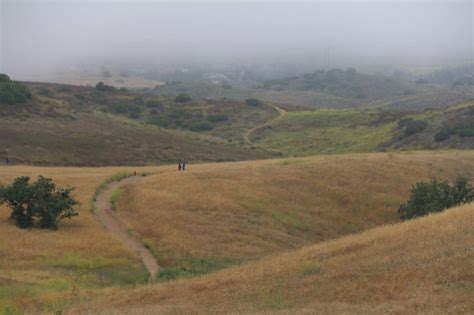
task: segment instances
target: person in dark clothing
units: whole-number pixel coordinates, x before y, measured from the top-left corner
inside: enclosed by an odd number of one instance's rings
[[[178,164],[178,171],[181,171],[182,169],[182,164],[180,161]]]
[[[184,160],[182,163],[182,170],[185,171],[186,163]]]
[[[6,165],[10,164],[10,160],[7,156],[5,159],[5,164],[8,164]]]

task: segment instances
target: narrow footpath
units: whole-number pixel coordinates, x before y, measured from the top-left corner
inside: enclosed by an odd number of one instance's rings
[[[265,123],[261,125],[259,125],[248,130],[244,133],[243,138],[246,143],[250,145],[254,144],[252,140],[251,139],[251,134],[255,132],[260,129],[264,128],[283,119],[287,113],[287,111],[275,105],[271,106],[278,112],[278,116]]]
[[[116,189],[123,187],[142,178],[143,177],[131,177],[119,181],[110,183],[104,191],[97,196],[96,201],[96,215],[100,223],[109,231],[121,240],[131,249],[140,255],[141,258],[150,275],[150,281],[154,281],[160,268],[155,258],[149,249],[148,249],[137,239],[128,233],[126,228],[112,208],[111,200],[110,200],[113,193]]]

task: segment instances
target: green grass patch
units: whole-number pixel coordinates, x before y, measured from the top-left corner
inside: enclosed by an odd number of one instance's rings
[[[1,301],[0,299],[0,315],[17,315],[22,314],[15,304],[13,304],[6,301]]]
[[[116,204],[120,198],[123,192],[123,190],[122,188],[118,188],[114,190],[111,195],[110,200],[112,207],[113,210],[117,209],[116,208]]]
[[[279,163],[279,165],[287,166],[290,165],[295,165],[304,163],[304,160],[298,159],[287,159],[289,160],[284,160]]]
[[[321,267],[319,263],[315,262],[312,263],[307,265],[306,265],[301,272],[303,276],[308,276],[317,275],[321,273]]]
[[[157,281],[166,281],[184,277],[190,277],[197,276],[209,273],[234,265],[238,264],[240,262],[233,259],[217,259],[209,257],[187,257],[177,261],[171,266],[163,268],[159,273],[157,277]]]
[[[289,302],[285,296],[280,293],[271,293],[267,295],[266,295],[263,300],[264,309],[268,307],[269,308],[275,310],[280,310],[288,307],[289,306]]]
[[[98,195],[104,191],[110,183],[122,180],[126,178],[134,176],[134,172],[120,172],[115,174],[114,174],[99,184],[95,191],[93,199],[95,201]],[[149,173],[144,172],[143,171],[142,176],[147,176]]]
[[[111,258],[100,256],[85,256],[79,255],[75,253],[66,253],[66,254],[54,256],[45,256],[40,259],[39,263],[46,267],[50,267],[70,269],[77,270],[90,270],[118,265],[125,265],[129,263],[129,259],[125,258]]]
[[[43,257],[39,260],[39,264],[45,268],[54,268],[61,269],[77,276],[79,280],[75,279],[84,286],[103,287],[117,285],[126,285],[144,283],[148,280],[148,272],[141,262],[132,260],[127,258],[111,258],[99,256],[83,256],[72,253],[68,253],[60,256],[49,256]],[[72,285],[66,278],[52,278],[47,281],[46,288],[53,291],[59,291],[63,288],[67,288]]]
[[[290,228],[299,229],[302,227],[302,224],[298,217],[297,213],[295,211],[285,212],[275,211],[272,215],[272,217],[280,223],[292,227]]]

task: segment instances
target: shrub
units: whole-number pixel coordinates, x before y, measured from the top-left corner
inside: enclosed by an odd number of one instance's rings
[[[253,98],[249,99],[248,99],[244,102],[249,106],[255,106],[255,107],[260,105],[263,103],[260,100]]]
[[[188,129],[190,129],[192,131],[208,131],[213,129],[213,126],[207,122],[203,121],[202,122],[198,121],[199,122],[193,122],[189,124]]]
[[[21,83],[16,81],[12,81],[8,76],[4,74],[0,74],[0,103],[12,104],[21,103],[25,103],[29,101],[32,97],[31,93],[27,87]]]
[[[186,103],[192,101],[192,98],[187,94],[180,94],[175,97],[175,102],[178,103]]]
[[[113,91],[116,89],[113,86],[107,85],[102,82],[98,82],[100,83],[97,83],[96,88],[98,91],[104,92]]]
[[[470,126],[459,127],[456,133],[461,137],[474,137],[474,127]]]
[[[142,98],[144,97],[139,96],[137,97],[135,97],[133,101],[135,104],[140,105],[144,105],[145,103],[144,99]]]
[[[161,107],[161,102],[157,99],[151,99],[146,102],[146,107],[151,108],[157,108]]]
[[[470,202],[474,200],[474,189],[469,183],[468,179],[463,176],[458,176],[453,185],[451,187],[447,181],[438,181],[437,179],[433,179],[429,182],[420,182],[415,184],[410,190],[411,194],[410,199],[399,207],[398,212],[401,220],[410,219],[426,215],[430,213],[440,212],[448,208]]]
[[[412,120],[407,123],[406,128],[404,133],[407,137],[420,132],[424,130],[429,125],[424,121],[416,120]]]
[[[459,125],[449,126],[444,128],[439,132],[435,135],[435,141],[439,142],[448,139],[451,135],[456,135],[462,138],[469,137],[474,137],[474,127],[468,124],[465,125],[461,124],[457,124]]]
[[[216,122],[227,121],[228,119],[228,117],[224,114],[212,114],[207,116],[207,120],[211,122]]]
[[[470,105],[472,106],[469,106],[467,110],[467,114],[470,116],[474,116],[474,105]]]
[[[53,183],[51,179],[39,176],[37,181],[31,184],[29,182],[29,177],[17,177],[10,186],[0,187],[0,203],[7,203],[12,210],[10,217],[19,228],[37,227],[44,228],[57,229],[58,223],[65,218],[70,218],[79,214],[72,208],[78,202],[70,195],[74,188],[59,188]]]
[[[409,123],[413,121],[413,118],[403,118],[399,120],[398,124],[398,128],[402,128],[406,127]]]
[[[444,129],[442,130],[436,134],[435,133],[434,140],[437,142],[441,142],[446,140],[450,138],[451,133],[446,129]]]
[[[40,95],[47,97],[53,97],[54,95],[54,94],[49,88],[45,87],[40,87],[37,92]]]
[[[8,75],[1,73],[0,74],[0,82],[6,82],[10,81],[10,79]]]
[[[116,113],[117,114],[122,114],[127,115],[131,118],[139,118],[142,111],[142,109],[139,105],[133,104],[128,104],[120,102],[119,103],[113,104],[111,107],[112,112]]]

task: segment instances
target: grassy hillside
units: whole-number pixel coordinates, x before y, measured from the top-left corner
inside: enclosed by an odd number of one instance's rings
[[[284,118],[256,131],[251,137],[256,146],[269,150],[278,151],[285,155],[295,156],[319,154],[323,154],[403,150],[453,148],[461,148],[470,149],[474,148],[474,103],[472,100],[441,109],[428,110],[422,113],[414,113],[388,110],[383,108],[375,109],[323,109],[311,111],[291,111]],[[444,130],[450,133],[449,138],[438,142],[436,135]],[[419,121],[424,126],[411,132],[407,132],[408,126]]]
[[[0,160],[8,158],[14,163],[45,165],[80,165],[88,166],[117,165],[143,165],[152,163],[175,162],[180,159],[196,162],[201,161],[236,161],[281,156],[304,156],[318,154],[358,153],[391,150],[411,150],[449,148],[474,149],[473,110],[474,102],[468,101],[445,108],[420,111],[395,109],[384,103],[358,108],[334,109],[313,109],[293,106],[290,102],[283,106],[265,100],[255,104],[223,98],[215,99],[192,99],[180,101],[172,97],[147,92],[118,89],[106,85],[101,88],[40,83],[27,83],[29,98],[22,98],[22,102],[7,103],[0,100]],[[410,120],[425,124],[424,129],[406,135]],[[5,88],[16,91],[18,86],[24,89],[25,84],[16,82],[14,86],[7,84]],[[335,107],[329,102],[325,107]],[[436,138],[439,133],[444,137]]]
[[[75,304],[83,305],[93,298],[101,300],[104,296],[142,284],[147,281],[147,274],[135,253],[131,252],[121,241],[102,228],[91,211],[91,200],[98,185],[117,172],[132,171],[158,173],[123,191],[117,205],[119,214],[152,249],[158,249],[159,262],[165,264],[166,273],[160,280],[201,274],[266,256],[335,238],[383,224],[396,221],[395,211],[399,203],[405,200],[410,184],[433,175],[452,179],[458,172],[474,164],[474,154],[470,151],[457,152],[354,155],[228,163],[189,165],[186,172],[178,173],[174,166],[123,168],[114,167],[96,168],[0,166],[0,183],[6,183],[21,175],[36,176],[40,174],[49,177],[62,186],[70,185],[76,187],[74,194],[80,203],[78,210],[80,216],[60,223],[59,231],[19,230],[8,219],[9,213],[5,207],[0,208],[0,256],[0,312],[57,312]],[[142,306],[156,302],[155,292],[143,299]]]
[[[474,241],[474,207],[472,204],[408,222],[376,228],[363,233],[349,236],[269,257],[263,260],[195,279],[148,286],[131,290],[114,290],[107,293],[107,298],[102,298],[91,304],[86,304],[78,309],[90,311],[129,311],[135,313],[203,313],[241,312],[359,313],[369,314],[392,313],[473,313],[474,309],[472,280],[474,276],[474,249],[471,245]]]
[[[179,159],[185,159],[189,161],[218,161],[251,159],[268,157],[269,154],[246,145],[240,140],[245,130],[278,114],[269,106],[251,107],[241,103],[230,102],[212,103],[193,101],[185,104],[177,103],[172,99],[122,91],[99,91],[95,88],[49,84],[31,83],[27,85],[34,96],[28,103],[0,104],[0,157],[2,161],[7,157],[14,163],[21,163],[45,165],[139,165],[163,162],[175,162]]]
[[[435,175],[444,178],[452,178],[459,172],[469,170],[474,162],[472,152],[452,154],[390,154],[320,157],[254,162],[193,165],[184,173],[171,172],[149,177],[126,188],[117,206],[117,212],[122,219],[153,252],[163,269],[158,279],[165,279],[198,274],[278,252],[359,232],[380,225],[399,221],[395,210],[407,198],[408,188],[417,181]]]

